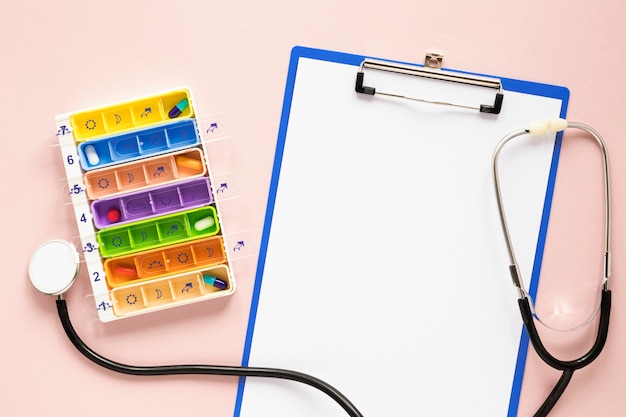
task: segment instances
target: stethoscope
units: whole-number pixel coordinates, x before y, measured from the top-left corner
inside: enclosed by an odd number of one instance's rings
[[[141,366],[129,365],[114,361],[103,356],[96,352],[83,342],[76,332],[70,319],[66,302],[63,295],[74,283],[79,273],[80,259],[75,247],[71,242],[59,239],[46,241],[34,251],[29,264],[29,276],[34,287],[43,294],[55,296],[58,315],[64,330],[69,339],[79,352],[93,362],[109,370],[125,374],[141,376],[186,375],[197,374],[248,377],[260,377],[284,379],[303,383],[319,390],[326,394],[338,403],[350,417],[363,417],[356,407],[338,390],[326,382],[310,375],[295,371],[275,368],[211,365],[185,365]]]
[[[539,124],[527,129],[522,129],[511,133],[504,137],[497,145],[493,155],[493,175],[499,213],[510,262],[509,269],[513,283],[518,291],[518,302],[522,318],[530,340],[539,357],[547,364],[553,368],[563,371],[559,380],[547,398],[534,416],[546,416],[556,403],[569,383],[574,372],[588,365],[596,359],[601,352],[606,342],[609,324],[611,304],[611,293],[609,285],[611,254],[610,249],[611,214],[610,201],[610,179],[608,155],[605,143],[599,134],[593,128],[581,123],[569,122],[563,119],[554,119],[546,123]],[[566,129],[571,128],[583,130],[593,137],[601,149],[603,165],[605,205],[604,258],[603,277],[601,295],[599,327],[595,343],[587,353],[574,360],[564,361],[556,358],[548,352],[541,340],[533,319],[539,319],[535,313],[531,304],[531,299],[525,289],[514,251],[504,208],[499,177],[498,161],[502,148],[513,139],[524,135],[540,136],[550,132],[555,133]],[[577,328],[587,324],[593,319],[592,315],[587,321]]]
[[[610,313],[611,293],[609,289],[610,259],[609,241],[610,237],[610,197],[608,159],[605,145],[599,134],[587,125],[558,120],[510,133],[499,142],[493,156],[493,174],[501,222],[511,263],[510,270],[513,281],[519,293],[518,301],[523,321],[533,346],[542,360],[552,367],[563,371],[561,378],[535,416],[546,416],[560,397],[571,379],[574,371],[590,364],[600,353],[606,341]],[[563,361],[552,356],[543,345],[534,323],[535,315],[523,284],[513,249],[502,201],[498,169],[498,159],[502,147],[513,138],[525,135],[541,135],[548,131],[557,132],[569,127],[581,129],[592,135],[600,146],[603,155],[606,204],[605,261],[599,329],[596,341],[588,353],[575,360]],[[79,273],[80,258],[73,244],[64,240],[56,239],[44,243],[34,251],[29,264],[29,276],[34,287],[43,294],[55,296],[58,314],[65,333],[78,351],[91,361],[109,370],[130,375],[149,376],[196,374],[250,377],[261,377],[285,379],[303,383],[322,391],[334,400],[352,417],[363,417],[357,408],[338,390],[326,382],[310,375],[287,369],[238,366],[204,365],[183,365],[139,366],[123,364],[109,359],[97,353],[83,342],[76,332],[71,322],[66,302],[63,295],[74,283]]]

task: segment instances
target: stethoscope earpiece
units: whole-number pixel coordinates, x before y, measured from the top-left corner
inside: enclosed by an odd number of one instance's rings
[[[45,242],[36,249],[31,257],[29,264],[29,274],[31,282],[36,289],[43,294],[57,296],[67,291],[75,281],[79,271],[80,259],[78,253],[73,245],[69,242],[60,239],[56,239]]]

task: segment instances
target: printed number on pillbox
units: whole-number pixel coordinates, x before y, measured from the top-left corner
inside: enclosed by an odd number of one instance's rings
[[[72,203],[74,209],[99,318],[105,322],[121,318],[230,295],[235,291],[235,280],[231,269],[220,223],[219,201],[215,201],[206,149],[202,141],[190,90],[178,89],[92,109],[78,111],[57,116],[56,126]],[[219,129],[219,122],[213,122],[210,128]]]

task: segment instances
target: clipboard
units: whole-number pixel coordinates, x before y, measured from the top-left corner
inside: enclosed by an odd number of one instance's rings
[[[496,144],[507,133],[553,117],[565,117],[569,96],[567,88],[500,77],[501,90],[368,67],[366,61],[419,70],[420,66],[377,60],[358,55],[296,46],[292,51],[252,303],[242,364],[293,369],[319,377],[342,391],[365,416],[415,415],[516,416],[528,345],[516,304],[517,294],[507,274],[508,260],[502,239],[492,183],[490,159]],[[511,144],[501,163],[507,205],[522,274],[530,278],[529,294],[536,295],[561,141],[560,135],[548,135],[530,143]],[[343,416],[343,409],[318,391],[291,382],[249,378],[240,380],[234,416]],[[391,92],[388,96],[359,91],[359,87]],[[475,75],[452,71],[462,77]]]

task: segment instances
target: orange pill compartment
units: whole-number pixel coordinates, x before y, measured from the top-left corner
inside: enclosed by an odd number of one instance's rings
[[[126,316],[148,312],[152,310],[157,310],[169,304],[182,305],[206,299],[211,299],[223,297],[230,295],[234,292],[235,288],[234,282],[231,277],[230,269],[225,263],[215,266],[195,271],[178,274],[115,288],[111,292],[114,313],[118,316]],[[225,284],[225,288],[219,288],[208,283],[216,279]]]
[[[176,245],[164,248],[106,260],[104,266],[107,284],[112,289],[110,292],[114,315],[121,316],[143,313],[161,308],[231,295],[236,288],[227,261],[222,236],[215,236],[190,243]]]
[[[187,179],[196,178],[207,174],[207,168],[204,161],[204,154],[200,148],[194,148],[186,150],[127,163],[108,168],[104,168],[87,172],[84,176],[87,196],[92,200],[114,195],[124,192],[136,191],[150,187],[167,184]]]
[[[212,237],[198,240],[192,242],[175,245],[125,256],[107,259],[104,264],[107,285],[112,288],[133,283],[141,282],[171,274],[179,273],[227,262],[223,240],[221,236]]]

